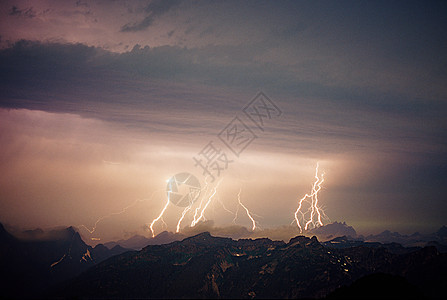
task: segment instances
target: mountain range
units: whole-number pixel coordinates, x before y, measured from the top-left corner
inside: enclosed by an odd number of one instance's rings
[[[310,237],[316,236],[319,241],[325,242],[344,237],[345,240],[349,240],[352,245],[356,243],[376,243],[383,244],[398,243],[405,247],[414,247],[435,246],[440,252],[447,252],[447,227],[443,226],[437,232],[429,234],[421,234],[417,232],[410,235],[403,235],[397,232],[393,232],[386,230],[378,234],[365,236],[357,234],[356,230],[344,222],[335,222],[306,231],[303,235]],[[213,236],[224,237],[228,237],[233,239],[248,238],[252,239],[266,237],[286,241],[298,234],[296,226],[285,226],[277,228],[261,230],[253,232],[248,230],[244,227],[239,227],[235,226],[223,228],[216,227],[212,225],[206,225],[207,221],[198,225],[199,229],[192,231],[184,230],[184,233],[175,233],[164,231],[152,238],[147,237],[140,235],[135,235],[126,239],[104,243],[104,245],[110,249],[118,245],[124,248],[136,250],[140,250],[146,246],[151,245],[156,245],[167,244],[175,241],[179,241],[202,232],[210,232]]]
[[[48,295],[53,297],[120,298],[307,298],[340,297],[352,291],[342,287],[356,284],[361,286],[370,282],[389,282],[382,277],[389,276],[400,284],[398,289],[387,290],[377,285],[374,290],[381,290],[384,296],[399,295],[403,297],[423,296],[432,297],[440,297],[445,294],[447,254],[442,254],[434,247],[419,248],[401,252],[395,252],[385,247],[370,247],[362,245],[344,248],[330,247],[319,242],[316,237],[297,236],[287,243],[264,238],[252,240],[248,239],[233,240],[229,238],[214,237],[206,232],[183,240],[163,245],[150,245],[139,251],[130,251],[114,257],[94,266],[81,275],[63,284]]]
[[[112,249],[117,246],[135,250],[140,250],[144,247],[150,245],[160,245],[182,240],[187,237],[184,235],[179,233],[175,233],[164,231],[152,238],[148,238],[144,236],[140,235],[135,235],[128,239],[121,239],[121,240],[104,243],[107,248]]]
[[[415,234],[408,236],[386,231],[378,235],[358,236],[353,228],[343,223],[336,222],[314,233],[334,238],[320,242],[317,237],[296,236],[288,241],[276,241],[266,238],[234,239],[226,237],[216,237],[206,231],[192,236],[163,232],[154,238],[148,238],[141,236],[93,247],[86,245],[74,227],[51,231],[29,230],[12,236],[0,223],[0,266],[2,295],[8,297],[22,297],[139,298],[343,298],[347,297],[358,298],[365,295],[373,297],[423,297],[442,298],[447,281],[446,226],[431,235]],[[390,238],[395,238],[408,244],[403,245]]]

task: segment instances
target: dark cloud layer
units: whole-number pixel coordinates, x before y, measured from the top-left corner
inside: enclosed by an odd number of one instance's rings
[[[144,10],[145,14],[147,14],[142,21],[136,23],[123,25],[121,29],[122,32],[135,32],[144,30],[151,26],[157,17],[161,16],[166,13],[171,9],[179,4],[182,1],[176,0],[158,0],[150,2]]]
[[[19,16],[29,18],[33,18],[36,16],[36,12],[33,9],[33,7],[26,8],[24,9],[20,9],[16,6],[12,6],[9,14],[12,16]]]
[[[387,92],[343,85],[333,86],[327,84],[297,81],[286,67],[258,63],[249,60],[249,50],[246,54],[236,53],[236,49],[229,47],[210,47],[198,49],[189,49],[168,46],[152,48],[135,46],[133,50],[122,54],[116,54],[80,44],[53,44],[25,41],[20,41],[10,48],[1,50],[0,76],[3,93],[2,106],[41,109],[78,109],[98,107],[103,104],[137,108],[140,104],[151,108],[177,109],[182,108],[182,99],[156,100],[152,96],[138,93],[140,83],[134,83],[132,79],[170,81],[174,84],[182,83],[191,86],[198,84],[243,90],[256,90],[261,88],[282,97],[294,121],[281,129],[282,133],[293,135],[294,125],[301,126],[311,123],[331,131],[359,138],[394,140],[398,138],[401,143],[428,143],[439,149],[445,149],[446,134],[444,129],[446,124],[443,114],[447,109],[446,102],[409,96],[396,91]],[[206,102],[191,101],[190,108],[205,112],[216,108],[220,110],[237,109],[236,102],[228,101],[216,103],[210,99]],[[141,99],[117,96],[124,91],[135,94]],[[82,89],[87,93],[85,97],[79,94]],[[121,84],[117,85],[109,83],[120,80]],[[224,56],[226,61],[219,62]],[[318,119],[311,120],[312,115]]]

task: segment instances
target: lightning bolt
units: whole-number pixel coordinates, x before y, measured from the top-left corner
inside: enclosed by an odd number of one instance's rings
[[[206,177],[205,180],[205,185],[203,189],[200,191],[202,192],[204,191],[203,195],[204,195],[201,199],[199,204],[196,208],[194,212],[193,220],[193,224],[196,221],[199,216],[199,212],[200,210],[204,204],[206,200],[206,196],[208,193],[209,188],[209,184],[207,180],[208,177]]]
[[[167,200],[165,205],[157,218],[154,219],[151,223],[149,227],[151,231],[153,239],[155,237],[155,233],[153,227],[155,223],[161,219],[161,220],[166,228],[167,226],[167,225],[162,218],[170,202],[170,196],[172,192],[172,181],[169,181],[169,190],[167,194]],[[185,180],[186,183],[186,181],[189,177]]]
[[[235,214],[235,218],[233,219],[233,223],[236,223],[236,221],[238,214],[239,208],[240,206],[245,210],[247,215],[250,219],[252,223],[252,230],[253,232],[256,228],[256,221],[255,221],[247,207],[243,204],[240,197],[242,189],[241,187],[239,191],[237,198],[238,196],[238,205]]]
[[[162,217],[168,206],[170,201],[170,197],[172,192],[172,183],[173,183],[170,179],[168,182],[169,186],[168,195],[167,201],[164,207],[158,217],[153,220],[149,227],[152,233],[152,237],[155,237],[155,233],[153,229],[154,224],[158,221],[160,220],[162,221],[164,226],[167,227],[167,225],[163,219]],[[189,199],[189,205],[183,210],[182,215],[179,220],[177,224],[176,230],[177,234],[180,230],[180,225],[186,214],[191,208],[193,204],[193,200],[190,196]],[[179,182],[183,184],[187,182],[192,175],[191,174],[183,181]],[[179,183],[178,181],[177,184]]]
[[[217,197],[217,199],[219,203],[225,211],[233,215],[237,214],[236,213],[228,209],[225,205],[220,199],[220,197]]]
[[[222,181],[221,179],[214,188],[214,190],[210,196],[208,198],[205,204],[202,209],[203,199],[207,198],[206,197],[202,198],[200,205],[196,208],[193,221],[192,220],[191,227],[194,227],[201,219],[205,219],[204,217],[204,213],[206,210],[208,206],[217,192],[217,189]],[[200,210],[200,216],[198,213]]]
[[[109,218],[113,216],[118,215],[125,213],[128,209],[134,206],[139,202],[145,201],[146,200],[138,199],[131,204],[127,206],[120,211],[118,212],[114,212],[108,215],[103,216],[97,219],[93,226],[91,230],[86,226],[82,224],[78,226],[83,228],[89,232],[91,234],[93,234],[96,230],[99,223],[103,220]]]
[[[240,205],[238,204],[235,212],[234,215],[235,216],[233,220],[233,223],[236,224],[236,222],[238,215]]]
[[[179,233],[180,231],[180,227],[181,223],[183,220],[188,211],[191,210],[193,203],[190,202],[189,206],[188,206],[184,209],[180,218],[177,224],[176,231],[176,233]]]
[[[196,209],[195,210],[193,218],[193,222],[198,218],[198,214],[200,210],[200,209],[204,203],[206,198],[206,196],[208,193],[208,188],[209,184],[205,178],[205,186],[202,191],[204,190],[205,191],[202,198],[201,197],[200,203]]]
[[[150,229],[152,233],[152,237],[154,238],[155,237],[155,233],[153,227],[155,223],[161,219],[162,219],[162,221],[166,226],[166,224],[162,218],[162,217],[168,206],[170,201],[169,194],[168,192],[168,196],[167,201],[161,212],[158,217],[154,219],[150,225]]]
[[[84,228],[89,234],[93,234],[96,230],[99,223],[105,219],[109,218],[113,216],[120,215],[124,213],[129,209],[141,202],[150,201],[156,193],[161,191],[162,190],[157,190],[152,193],[152,195],[147,199],[137,199],[129,205],[125,207],[121,210],[117,212],[110,213],[110,214],[99,217],[95,222],[93,227],[91,229],[85,225],[83,224],[77,226],[80,228]],[[97,240],[100,238],[94,237],[92,237],[91,240]]]
[[[303,229],[300,222],[299,214],[303,220],[304,226],[304,230],[308,230],[310,226],[316,227],[323,226],[321,219],[321,214],[325,215],[324,212],[320,211],[321,209],[318,205],[318,194],[321,189],[321,185],[324,181],[324,173],[322,173],[320,179],[319,172],[319,163],[317,163],[315,173],[315,177],[314,175],[315,180],[312,186],[311,194],[306,194],[299,200],[299,204],[297,209],[294,214],[296,223],[301,233],[302,233]],[[303,203],[308,199],[310,199],[310,216],[309,220],[305,223],[305,218],[306,214],[301,211]],[[317,221],[314,221],[314,217],[316,217]]]
[[[176,231],[178,234],[180,231],[180,226],[186,214],[192,209],[193,204],[191,201],[189,205],[183,211],[181,216],[178,221]],[[206,197],[202,197],[202,199],[201,203],[195,210],[193,221],[193,222],[197,223],[200,219],[199,212],[204,202],[204,199],[206,199]],[[219,197],[216,197],[217,200],[224,210],[234,215],[234,212],[233,212],[227,208],[226,207]],[[203,192],[203,190],[207,190],[207,186],[200,191]],[[205,191],[205,195],[207,194]],[[205,219],[204,216],[203,219]]]

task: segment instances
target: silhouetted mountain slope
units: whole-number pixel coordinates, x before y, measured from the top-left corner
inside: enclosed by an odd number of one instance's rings
[[[98,245],[94,248],[85,244],[78,233],[71,227],[61,230],[55,230],[44,234],[39,231],[29,231],[20,236],[31,238],[27,240],[18,239],[7,232],[0,223],[0,264],[1,286],[2,295],[18,297],[29,296],[35,295],[47,288],[51,285],[73,277],[88,269],[90,267],[114,255],[120,254],[128,250],[119,247],[112,250],[108,249],[102,245]]]
[[[326,299],[419,299],[423,298],[423,295],[417,287],[409,283],[405,278],[382,273],[377,273],[375,274],[368,275],[357,280],[351,285],[348,287],[341,287],[329,295]]]
[[[300,236],[291,239],[288,243],[272,241],[268,239],[244,240],[235,241],[228,238],[216,238],[207,233],[203,233],[179,242],[163,245],[149,246],[140,251],[129,252],[114,257],[95,266],[51,292],[51,296],[126,298],[299,298],[324,297],[338,288],[350,285],[356,280],[367,275],[380,272],[402,277],[423,290],[429,289],[429,295],[442,295],[447,282],[444,270],[447,266],[446,255],[438,252],[434,247],[424,248],[408,253],[401,254],[390,252],[386,247],[371,247],[359,246],[339,249],[326,247],[319,243],[317,239]]]

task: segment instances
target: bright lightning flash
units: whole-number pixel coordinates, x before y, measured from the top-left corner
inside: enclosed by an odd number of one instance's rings
[[[172,182],[170,178],[165,181],[169,184],[169,188],[167,201],[159,216],[153,220],[150,226],[150,229],[152,233],[152,237],[155,237],[155,233],[153,229],[154,224],[159,220],[160,220],[160,218],[166,227],[166,224],[163,219],[162,217],[168,206],[170,201],[170,196],[172,192]],[[193,204],[193,200],[190,196],[189,199],[189,205],[183,210],[182,215],[177,224],[176,232],[178,233],[180,230],[180,226],[182,221],[186,214],[191,208]],[[179,182],[183,184],[187,182],[188,180],[192,175],[189,175],[183,182]]]
[[[247,215],[250,219],[252,222],[252,230],[253,232],[256,228],[256,222],[252,216],[251,216],[250,212],[247,207],[243,204],[240,197],[242,190],[242,188],[240,188],[240,190],[237,197],[238,197],[238,206],[235,213],[235,217],[234,217],[233,221],[235,224],[238,215],[237,215],[239,210],[239,206],[241,206],[245,210]]]
[[[194,199],[190,199],[189,205],[184,209],[181,216],[178,221],[176,229],[176,233],[179,233],[180,231],[180,227],[182,222],[185,217],[185,216],[191,209],[194,203],[191,201]],[[201,189],[200,194],[204,193],[206,195],[208,190],[208,186],[209,184],[206,176],[205,180],[205,184],[204,188]],[[198,208],[197,207],[195,211],[195,215],[194,220],[198,212]],[[202,205],[203,201],[204,198],[202,197],[201,203],[199,207]]]
[[[162,219],[163,215],[166,210],[168,206],[170,201],[168,195],[167,201],[164,207],[158,217],[154,219],[150,225],[150,229],[152,233],[152,237],[154,238],[155,237],[155,233],[153,229],[154,224],[161,219]],[[162,221],[164,222],[163,219]]]
[[[181,222],[182,222],[184,218],[187,213],[192,207],[193,203],[191,201],[188,206],[184,209],[180,218],[177,224],[176,231],[176,233],[179,233],[180,231]]]
[[[196,208],[193,220],[191,224],[191,227],[193,227],[202,219],[204,219],[204,213],[211,202],[213,198],[216,194],[219,186],[222,181],[221,179],[214,188],[214,190],[210,196],[208,198],[205,204],[202,209],[203,200],[205,197],[203,198],[199,206],[199,207]],[[200,210],[200,214],[198,213]]]
[[[201,190],[201,194],[205,190],[204,195],[201,200],[199,205],[195,208],[194,213],[193,219],[189,227],[193,227],[198,224],[201,220],[205,220],[205,212],[209,205],[212,201],[215,196],[216,196],[217,190],[222,180],[219,181],[210,194],[208,192],[209,188],[209,184],[205,178],[205,187]],[[149,227],[152,233],[152,237],[155,237],[155,233],[153,229],[154,224],[159,220],[163,221],[163,216],[169,204],[170,200],[170,191],[168,191],[168,199],[164,207],[158,217],[153,220]],[[181,224],[187,214],[192,208],[194,203],[194,199],[190,197],[189,206],[185,207],[180,218],[177,223],[176,230],[177,234],[180,230]]]
[[[303,229],[300,223],[300,215],[303,223],[304,230],[309,230],[310,226],[317,227],[324,225],[321,220],[321,215],[325,213],[322,210],[318,205],[318,194],[321,189],[321,185],[324,181],[324,172],[319,177],[319,164],[317,163],[315,174],[315,181],[312,186],[311,194],[306,194],[299,200],[299,204],[297,209],[295,212],[295,221],[302,234]],[[304,202],[310,202],[310,207],[307,212],[302,212],[301,210]],[[309,211],[309,219],[306,223],[306,216]]]

